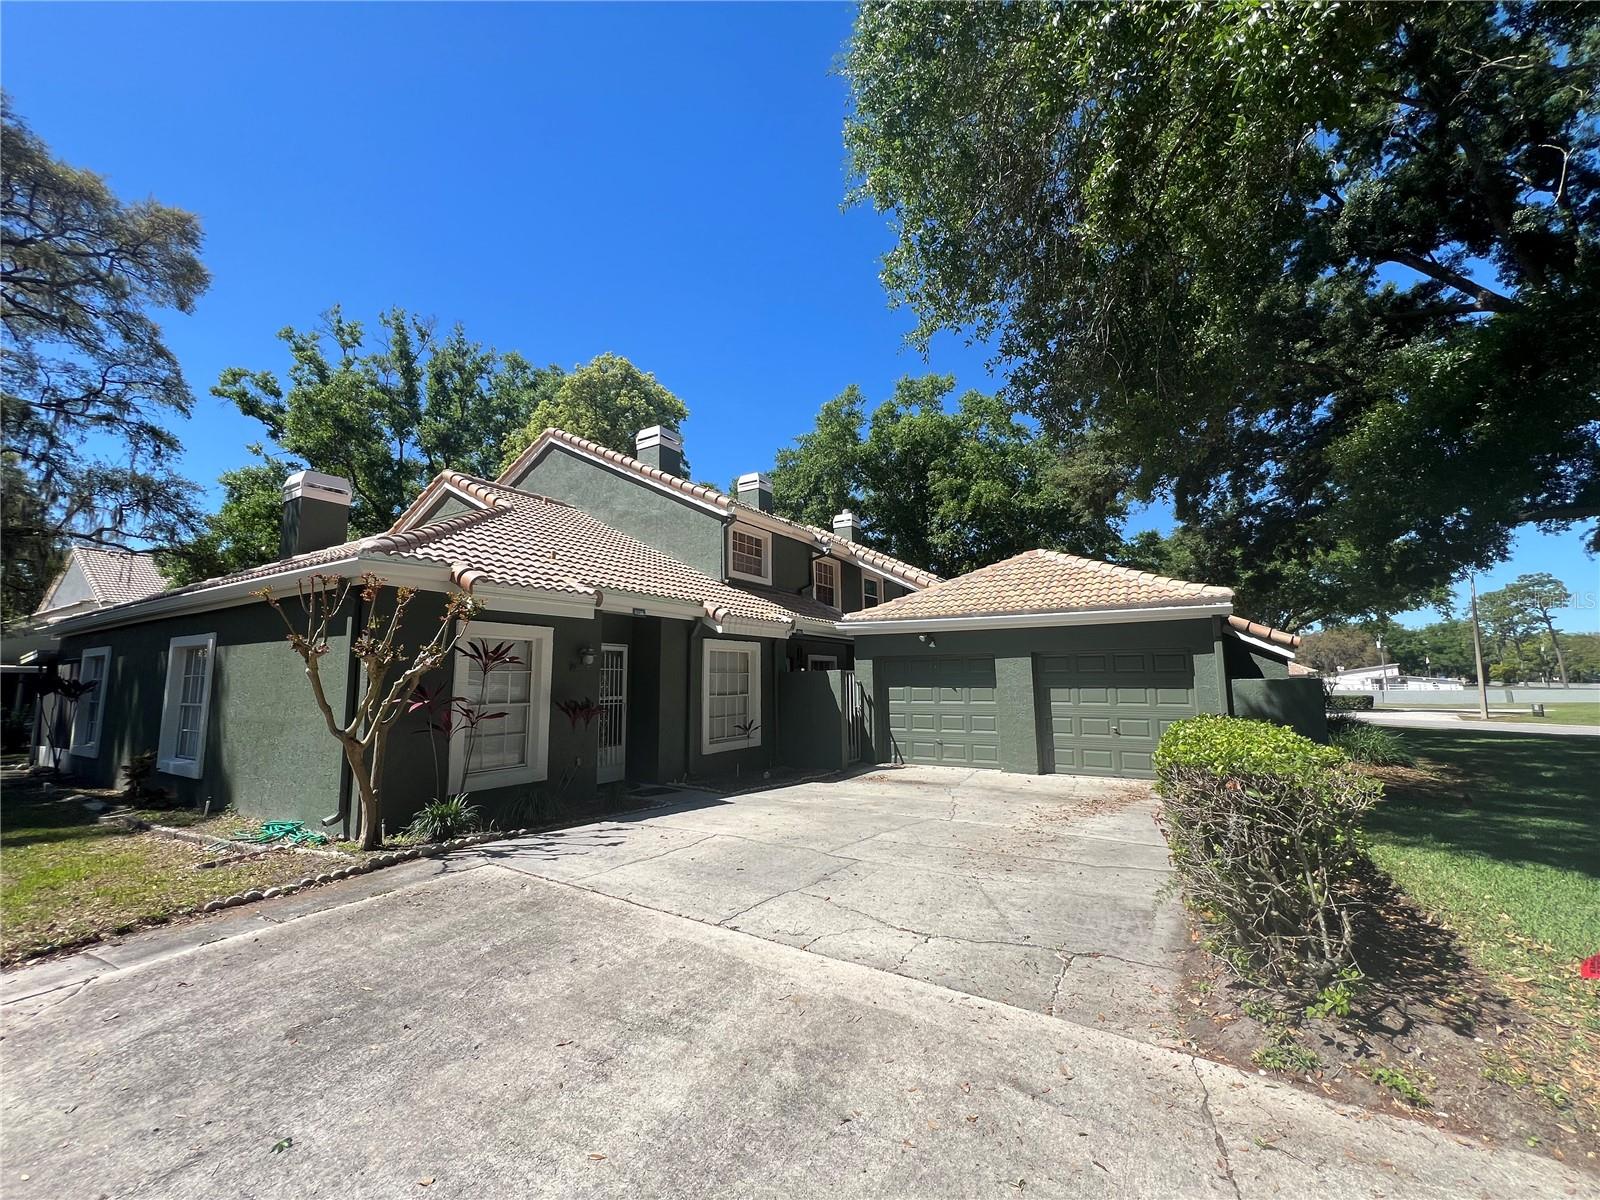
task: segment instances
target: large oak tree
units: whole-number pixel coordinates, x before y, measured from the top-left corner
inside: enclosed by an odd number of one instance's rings
[[[835,513],[850,507],[861,520],[865,542],[892,555],[945,576],[958,574],[1032,548],[1046,547],[1099,557],[1114,556],[1122,546],[1118,527],[1125,510],[1119,496],[1127,481],[1087,439],[1068,446],[1035,435],[1000,398],[973,389],[961,394],[952,409],[945,404],[955,387],[952,376],[902,377],[891,396],[869,414],[859,388],[852,386],[822,407],[814,428],[777,454],[772,478],[775,509],[781,514],[828,529]]]
[[[196,216],[150,199],[129,203],[116,196],[102,176],[58,159],[4,98],[0,149],[0,315],[3,319],[3,363],[0,367],[0,423],[3,427],[5,571],[2,603],[7,620],[30,612],[40,598],[67,542],[73,539],[126,548],[167,545],[192,533],[199,516],[195,486],[175,471],[181,443],[170,427],[173,418],[189,414],[193,397],[152,313],[163,308],[189,314],[210,280],[200,260],[201,228]]]
[[[996,337],[1015,401],[1054,431],[1096,431],[1134,473],[1135,496],[1171,495],[1189,537],[1183,552],[1204,578],[1235,585],[1254,614],[1287,623],[1409,608],[1465,569],[1503,558],[1518,526],[1562,529],[1600,516],[1600,197],[1596,118],[1600,23],[1592,6],[1552,4],[1221,3],[865,4],[845,64],[856,104],[846,132],[862,199],[893,215],[900,240],[883,267],[891,298],[917,311],[919,339],[949,327]]]

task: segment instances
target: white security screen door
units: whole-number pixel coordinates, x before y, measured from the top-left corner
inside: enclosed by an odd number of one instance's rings
[[[626,752],[627,668],[628,647],[624,645],[602,645],[600,664],[599,704],[601,708],[599,744],[597,767],[597,782],[604,783],[618,781],[624,777]]]

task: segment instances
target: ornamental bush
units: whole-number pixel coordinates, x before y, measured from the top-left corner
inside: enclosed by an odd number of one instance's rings
[[[1369,694],[1335,693],[1326,693],[1326,710],[1331,711],[1364,711],[1373,710],[1375,703],[1375,697]]]
[[[1363,815],[1382,796],[1379,783],[1355,771],[1343,753],[1273,723],[1207,714],[1175,723],[1164,733],[1155,755],[1158,793],[1163,797],[1162,820],[1181,885],[1226,959],[1249,978],[1314,993],[1354,964],[1352,949],[1356,932],[1355,881],[1366,855],[1359,827]]]

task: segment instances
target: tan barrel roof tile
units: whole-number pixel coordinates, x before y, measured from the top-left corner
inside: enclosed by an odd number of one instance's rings
[[[847,623],[865,625],[880,621],[1212,604],[1232,602],[1231,590],[1177,579],[1056,551],[1031,550],[847,617]]]

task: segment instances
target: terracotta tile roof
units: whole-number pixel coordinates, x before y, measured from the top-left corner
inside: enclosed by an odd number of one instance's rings
[[[500,480],[507,480],[524,470],[541,449],[551,441],[561,442],[656,482],[667,488],[728,514],[753,510],[715,489],[688,481],[597,443],[556,428],[548,428],[501,473]],[[919,587],[938,582],[939,576],[857,543],[843,541],[828,531],[770,513],[762,513],[764,517],[792,527],[813,539],[828,542],[877,570]],[[415,503],[407,513],[417,509]]]
[[[1227,619],[1230,627],[1250,636],[1276,644],[1292,650],[1300,647],[1302,639],[1297,635],[1291,634],[1266,625],[1250,621],[1231,613]]]
[[[855,626],[890,620],[1175,606],[1231,602],[1232,592],[1227,589],[1179,580],[1054,551],[1031,550],[867,610],[849,614],[844,621]]]
[[[774,604],[797,617],[815,621],[837,622],[841,617],[841,611],[818,600],[808,594],[788,592],[763,585],[744,583],[733,583],[729,586]]]
[[[85,544],[75,544],[69,553],[77,561],[98,603],[109,605],[137,600],[163,590],[166,584],[156,567],[154,556]]]
[[[765,594],[730,586],[615,529],[577,507],[545,496],[447,471],[430,484],[430,491],[449,485],[488,505],[484,510],[459,514],[397,534],[383,534],[361,543],[365,550],[413,559],[448,563],[458,584],[469,589],[482,582],[588,595],[617,591],[694,604],[723,616],[788,624],[800,611]]]
[[[337,562],[364,554],[380,554],[447,567],[456,584],[468,590],[481,583],[528,587],[599,600],[606,591],[626,592],[694,605],[720,622],[732,617],[787,626],[798,616],[812,616],[802,598],[760,594],[716,580],[609,526],[580,509],[557,500],[447,470],[433,480],[423,494],[431,502],[446,486],[468,495],[484,507],[454,514],[407,530],[368,537],[159,593],[163,596],[181,595]]]

